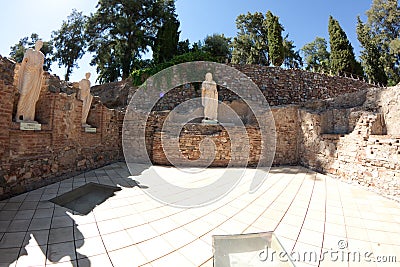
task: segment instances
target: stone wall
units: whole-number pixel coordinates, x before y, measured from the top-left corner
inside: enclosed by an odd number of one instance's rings
[[[398,94],[398,88],[388,88],[386,89],[372,89],[366,92],[366,99],[362,106],[347,108],[341,108],[322,110],[301,109],[299,113],[300,124],[299,141],[299,163],[303,165],[324,173],[329,173],[341,178],[373,189],[384,195],[400,200],[400,133],[393,130],[399,128],[399,122],[392,119],[395,117],[399,118],[398,105],[388,99],[382,99],[386,96]]]
[[[123,113],[108,109],[95,97],[88,118],[88,123],[97,128],[97,133],[86,133],[81,126],[82,101],[78,100],[74,94],[56,93],[50,92],[49,87],[54,82],[54,78],[45,73],[45,80],[36,109],[36,120],[42,124],[42,131],[23,131],[19,129],[19,123],[14,122],[15,111],[18,98],[18,91],[13,84],[14,63],[0,57],[0,122],[2,126],[0,130],[0,199],[51,183],[63,178],[63,175],[68,175],[90,169],[96,168],[123,158],[121,144],[121,133],[123,118]]]
[[[262,165],[266,162],[269,155],[262,155],[261,150],[261,139],[259,125],[250,124],[245,126],[245,133],[241,127],[232,125],[223,127],[216,125],[187,124],[180,132],[179,139],[162,129],[163,124],[169,113],[170,112],[152,112],[147,121],[146,128],[146,137],[147,153],[154,164],[165,165],[170,165],[171,161],[175,164],[185,166],[201,166],[208,165],[209,158],[214,157],[213,152],[210,155],[201,153],[201,148],[200,143],[209,138],[215,144],[215,159],[211,162],[210,166],[226,167],[231,163],[231,166],[256,166],[260,163]],[[275,121],[276,140],[275,149],[275,156],[273,161],[273,165],[294,165],[298,163],[297,141],[299,128],[297,117],[298,111],[298,106],[292,105],[291,106],[273,107],[271,111]],[[176,151],[176,146],[174,142],[178,142],[180,153],[169,153],[167,159],[166,151]],[[141,113],[137,113],[137,119],[132,118],[132,121],[139,121]],[[264,133],[268,134],[270,130],[264,129]],[[232,144],[231,140],[236,140],[238,143]],[[202,154],[204,159],[199,159]]]
[[[227,166],[232,159],[235,166],[265,164],[275,147],[274,165],[301,165],[373,188],[385,195],[400,199],[400,123],[399,88],[369,89],[367,84],[351,78],[336,77],[297,70],[285,70],[277,68],[245,65],[235,67],[251,78],[258,86],[272,107],[271,111],[274,119],[274,128],[264,128],[254,123],[254,114],[242,103],[236,100],[237,96],[222,86],[218,88],[220,100],[235,110],[246,125],[245,129],[231,125],[225,129],[221,126],[190,124],[185,126],[178,140],[163,130],[163,124],[172,109],[184,101],[200,96],[199,84],[181,85],[163,96],[150,114],[139,111],[130,114],[125,118],[130,127],[124,134],[128,141],[129,156],[136,160],[148,155],[153,164],[171,164],[164,152],[176,148],[171,145],[177,143],[181,153],[172,154],[174,163],[183,164],[196,162],[204,164],[211,155],[200,147],[213,149],[215,143],[216,157],[210,166]],[[62,179],[66,175],[94,168],[123,158],[121,139],[124,114],[107,108],[95,97],[87,122],[97,128],[97,133],[84,133],[80,124],[82,102],[74,96],[78,85],[65,83],[47,74],[37,106],[36,118],[42,125],[42,131],[20,131],[18,123],[13,121],[19,94],[13,84],[14,63],[0,57],[0,166],[0,199]],[[116,99],[112,105],[123,110],[136,88],[130,88],[128,84],[120,82],[108,86],[119,89],[124,95],[119,98],[111,93]],[[276,133],[276,145],[265,148],[261,141],[261,129],[271,139],[273,129]],[[144,139],[130,144],[128,136],[135,136],[140,131],[145,131]],[[247,96],[263,109],[268,109],[264,101]],[[107,84],[95,89],[106,93]],[[234,77],[227,84],[233,84],[238,77]],[[266,112],[261,118],[271,119]],[[233,145],[232,140],[240,140]],[[202,108],[198,104],[194,109]],[[166,138],[162,144],[161,137]]]
[[[277,67],[268,67],[256,65],[231,65],[249,77],[261,90],[271,106],[280,105],[304,103],[310,101],[328,99],[347,93],[356,92],[371,87],[364,82],[357,79],[335,76],[311,72],[298,69],[284,69]]]
[[[259,88],[265,97],[270,106],[305,103],[311,101],[332,98],[347,93],[355,92],[369,88],[370,86],[364,82],[356,79],[343,77],[333,76],[300,70],[292,69],[285,69],[274,67],[268,67],[256,65],[230,65],[240,71],[252,80]],[[124,109],[138,88],[130,84],[130,80],[118,82],[92,87],[93,94],[100,96],[102,101],[108,108]],[[200,97],[201,93],[200,87],[202,82],[195,84],[186,84],[178,86],[167,93],[160,100],[154,108],[155,111],[171,110],[179,104],[195,97]],[[224,87],[223,83],[233,84],[229,82],[238,77],[227,77],[222,72],[219,76],[217,72],[214,77],[218,83],[219,100],[229,102],[239,99],[239,97]],[[241,91],[246,91],[243,87]]]

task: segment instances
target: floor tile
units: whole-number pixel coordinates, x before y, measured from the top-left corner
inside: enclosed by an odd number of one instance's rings
[[[81,267],[91,267],[95,266],[110,267],[114,267],[111,262],[107,254],[101,254],[103,255],[98,255],[90,257],[79,259],[78,260],[78,266]]]
[[[77,252],[79,253],[78,259],[86,257],[91,257],[97,255],[104,254],[108,253],[107,252],[104,246],[103,241],[101,237],[93,237],[91,238],[87,238],[83,240],[82,244],[77,248]]]
[[[19,248],[22,246],[26,233],[27,232],[17,232],[13,233],[5,233],[3,236],[3,237],[0,242],[0,248]]]
[[[28,229],[31,222],[31,220],[12,220],[10,224],[7,229],[7,232],[26,232]]]
[[[322,240],[325,251],[340,250],[340,245],[347,244],[346,251],[373,251],[377,255],[400,254],[400,205],[361,188],[344,183],[326,176],[317,175],[307,169],[295,167],[276,168],[272,170],[272,181],[263,185],[255,194],[248,194],[247,185],[243,182],[227,196],[220,201],[204,207],[184,210],[164,205],[151,199],[137,188],[122,187],[120,191],[100,205],[87,215],[74,214],[69,210],[46,201],[50,196],[71,190],[75,186],[97,180],[111,184],[125,183],[123,163],[119,163],[22,195],[16,198],[0,202],[0,265],[23,266],[36,264],[43,267],[44,253],[48,255],[47,266],[110,266],[132,266],[146,264],[145,266],[173,266],[179,263],[183,266],[212,266],[212,236],[224,234],[275,231],[279,241],[287,251],[306,250],[321,250]],[[319,266],[378,266],[375,264],[350,263],[323,261]],[[317,266],[319,263],[303,261],[297,262],[296,266]],[[207,179],[197,179],[195,183],[205,183]],[[206,170],[211,174],[220,170]],[[329,190],[325,192],[325,183]]]
[[[51,221],[51,217],[47,217],[49,218],[33,218],[31,221],[31,223],[28,230],[30,231],[35,230],[41,230],[50,229]]]
[[[51,244],[48,244],[47,257],[47,259],[51,262],[57,262],[75,260],[76,258],[74,242],[70,240],[70,242]]]
[[[107,250],[107,251],[111,251],[120,249],[124,247],[127,247],[133,244],[133,242],[128,233],[124,230],[121,231],[108,234],[104,234],[102,235],[102,239]]]
[[[58,243],[62,243],[70,241],[73,241],[74,239],[73,227],[63,227],[65,228],[60,228],[50,229],[48,243],[51,244]]]
[[[146,258],[144,256],[136,246],[130,246],[130,247],[115,251],[109,252],[109,256],[113,265],[114,266],[123,267],[127,267],[138,266],[148,262]]]

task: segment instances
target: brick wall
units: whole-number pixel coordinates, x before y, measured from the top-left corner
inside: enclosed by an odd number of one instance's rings
[[[299,164],[361,184],[398,199],[400,195],[400,140],[398,119],[400,115],[399,88],[377,89],[368,89],[366,84],[357,80],[295,70],[284,70],[276,68],[244,65],[235,67],[251,78],[258,86],[272,107],[276,136],[274,165],[288,164],[293,165]],[[107,108],[95,98],[87,122],[97,128],[97,134],[84,133],[80,125],[82,102],[74,97],[75,87],[68,87],[65,94],[53,89],[62,88],[58,81],[47,74],[37,106],[36,118],[42,125],[42,131],[29,132],[19,130],[19,124],[13,122],[18,96],[17,90],[13,85],[14,63],[0,57],[0,164],[0,198],[2,198],[53,182],[67,175],[100,166],[123,158],[121,139],[124,114]],[[136,160],[148,155],[154,164],[170,164],[164,153],[173,142],[177,141],[181,153],[172,155],[178,162],[185,163],[198,159],[201,155],[200,144],[202,140],[210,138],[216,146],[216,157],[211,166],[226,166],[230,159],[236,160],[239,166],[246,160],[250,165],[265,164],[268,160],[272,147],[263,147],[260,140],[260,130],[242,104],[234,101],[237,97],[225,88],[219,87],[220,100],[224,101],[238,112],[240,117],[248,122],[245,133],[234,126],[224,129],[219,126],[202,126],[190,124],[181,133],[178,141],[161,129],[170,109],[182,102],[200,96],[198,85],[183,85],[172,90],[161,99],[150,115],[139,111],[129,113],[125,120],[129,129],[124,132],[130,152],[129,156]],[[145,130],[144,140],[129,141],[129,137]],[[273,129],[262,128],[270,138]],[[226,129],[238,143],[233,145]],[[251,99],[263,106],[266,102],[259,99]],[[250,142],[248,148],[243,141],[248,138]],[[211,155],[204,153],[205,161]],[[161,144],[161,136],[167,139]],[[267,113],[260,117],[268,119]],[[235,83],[234,78],[228,84]]]
[[[88,123],[97,128],[97,133],[85,133],[81,126],[82,101],[76,99],[75,94],[55,93],[49,91],[49,84],[55,81],[46,73],[45,80],[36,109],[36,120],[42,124],[42,131],[19,131],[19,123],[13,122],[18,96],[18,91],[13,85],[13,77],[14,63],[0,57],[0,122],[2,126],[0,130],[0,199],[51,183],[63,178],[63,176],[102,166],[108,163],[122,159],[121,136],[123,113],[108,109],[95,98],[89,114]]]

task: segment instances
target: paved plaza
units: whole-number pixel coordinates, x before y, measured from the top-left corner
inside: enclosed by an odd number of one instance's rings
[[[212,235],[219,235],[253,233],[273,231],[286,251],[291,254],[296,266],[396,266],[396,263],[381,263],[387,261],[400,260],[400,204],[360,187],[346,183],[301,167],[273,167],[261,187],[253,195],[248,192],[253,169],[247,169],[246,174],[241,181],[227,196],[212,204],[203,207],[186,209],[169,206],[154,200],[145,193],[146,187],[145,183],[137,184],[124,163],[120,162],[70,178],[65,180],[0,202],[0,266],[168,266],[213,266]],[[85,216],[47,201],[90,182],[121,187],[113,196],[97,206]],[[171,175],[171,179],[184,185],[197,186],[208,184],[225,169],[208,169],[201,175],[197,175],[195,179],[189,175],[182,175],[177,169],[170,167],[151,167]],[[303,255],[312,254],[325,255],[324,260],[304,259]],[[342,254],[361,256],[351,260],[343,259]],[[273,266],[280,266],[282,260],[275,255]],[[270,258],[262,262],[260,266],[271,266]]]

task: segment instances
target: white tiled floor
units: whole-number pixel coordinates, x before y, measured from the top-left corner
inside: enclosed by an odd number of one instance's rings
[[[248,194],[250,182],[246,175],[233,191],[217,202],[198,208],[185,209],[165,205],[152,199],[135,184],[135,177],[131,177],[125,163],[117,163],[0,202],[0,266],[115,266],[212,266],[212,235],[221,235],[274,231],[287,252],[304,252],[343,251],[338,248],[338,241],[347,242],[349,252],[369,252],[376,256],[396,256],[400,262],[400,204],[376,194],[300,167],[286,167],[272,168],[266,181],[254,194]],[[89,182],[119,186],[123,189],[95,208],[88,215],[82,215],[46,201]],[[172,182],[193,187],[191,181],[196,180],[195,186],[207,185],[225,170],[221,169],[207,169],[203,175],[179,176],[174,168],[154,167],[157,172],[170,173]],[[295,262],[296,266],[380,266],[379,263],[332,261],[325,257],[325,261]],[[396,264],[385,263],[384,266],[395,266]],[[245,173],[250,174],[255,170],[249,169]],[[186,198],[194,197],[183,193]]]

